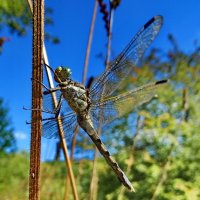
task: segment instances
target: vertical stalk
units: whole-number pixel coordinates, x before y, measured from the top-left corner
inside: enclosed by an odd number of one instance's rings
[[[40,159],[41,141],[42,123],[41,118],[42,120],[42,115],[41,110],[32,110],[31,136],[30,160],[29,186],[29,200],[36,200],[40,199],[39,188],[40,165]],[[44,0],[34,0],[33,3],[33,41],[32,45],[33,49],[32,66],[32,75],[33,79],[38,80],[42,82],[43,73],[42,68],[42,50],[44,38]],[[35,81],[32,81],[32,108],[37,108],[42,109],[42,85]]]
[[[90,191],[89,198],[90,200],[94,200],[97,199],[98,185],[98,180],[97,165],[97,160],[98,150],[96,146],[95,149],[93,164],[93,168],[91,180],[90,187]],[[114,10],[112,6],[110,8],[109,26],[108,33],[107,50],[105,64],[105,68],[108,69],[109,67],[110,56],[111,48],[112,29],[113,26]],[[98,129],[97,131],[100,136],[101,133],[101,117],[100,117]]]
[[[139,134],[139,132],[143,124],[142,123],[141,116],[139,115],[137,116],[136,129],[134,136],[133,134],[132,144],[130,148],[130,153],[131,151],[129,159],[130,162],[127,162],[130,164],[128,164],[126,172],[129,174],[131,171],[131,167],[133,166],[134,162],[134,157],[135,145],[136,139]],[[118,196],[118,200],[123,200],[124,198],[124,196],[125,188],[122,186]]]
[[[88,67],[89,58],[91,47],[93,35],[95,22],[96,18],[98,3],[98,2],[99,1],[95,0],[93,12],[92,19],[90,27],[89,35],[88,40],[86,52],[84,64],[84,67],[82,77],[82,83],[84,84],[86,83],[86,79]],[[76,139],[79,129],[79,127],[78,124],[74,132],[74,136],[72,142],[71,153],[70,158],[72,163],[75,148],[76,144]],[[66,181],[65,198],[63,199],[67,200],[69,191],[68,192],[69,177],[67,174]]]
[[[77,200],[79,199],[78,196],[75,180],[74,175],[72,169],[71,163],[69,158],[69,154],[67,149],[67,145],[65,139],[64,140],[64,135],[63,131],[62,124],[59,118],[58,119],[58,126],[61,143],[64,154],[66,165],[68,169],[69,179],[72,187],[73,195],[74,199]],[[49,84],[50,88],[54,88],[53,78],[52,78],[50,69],[49,68],[45,66],[46,71]],[[45,45],[43,41],[42,52],[43,50],[43,59],[45,63],[49,65],[48,58],[46,51]],[[57,101],[55,93],[52,93],[53,103],[56,108],[57,102]],[[28,0],[28,4],[31,11],[33,14],[33,8],[32,1],[30,0]],[[41,61],[41,65],[42,67],[42,63]],[[39,80],[38,78],[37,80]],[[41,81],[42,83],[42,80]]]
[[[113,24],[114,14],[114,10],[111,6],[110,12],[109,27],[108,37],[107,46],[106,61],[106,69],[110,68],[109,67],[110,58],[111,50],[112,33]]]
[[[95,0],[93,12],[92,20],[90,28],[89,36],[88,41],[86,52],[85,60],[84,64],[84,68],[82,78],[82,83],[85,84],[86,82],[86,78],[88,67],[89,58],[91,47],[93,35],[95,22],[96,18],[96,16],[98,4],[97,0]]]
[[[94,28],[96,17],[97,10],[98,4],[97,0],[95,0],[95,2],[93,12],[92,21],[90,26],[90,30],[88,40],[88,42],[87,46],[85,59],[84,64],[84,68],[82,76],[82,82],[85,86],[86,80],[86,78],[88,66],[89,57],[90,53],[92,40],[93,36]],[[72,143],[71,154],[71,159],[73,159],[73,155],[76,143],[76,137],[79,129],[78,126],[75,130],[75,131]]]
[[[167,174],[171,164],[172,156],[173,155],[171,155],[174,149],[175,145],[173,146],[172,147],[168,155],[167,160],[161,171],[161,172],[158,183],[157,184],[153,194],[151,198],[151,200],[156,200],[160,192],[161,188],[162,187],[164,183],[167,178],[167,175],[169,174]]]
[[[173,151],[176,147],[175,143],[174,145],[173,143],[172,146],[167,158],[167,160],[161,172],[158,182],[156,186],[153,194],[151,200],[155,200],[158,196],[160,192],[162,186],[163,186],[168,174],[167,174],[172,163],[172,155]],[[182,102],[182,106],[184,113],[182,120],[182,122],[187,122],[189,117],[189,107],[188,96],[188,92],[187,88],[185,88],[183,89]]]

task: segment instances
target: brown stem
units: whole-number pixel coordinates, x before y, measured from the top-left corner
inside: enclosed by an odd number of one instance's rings
[[[93,168],[91,180],[89,196],[89,200],[93,200],[97,199],[98,185],[98,180],[97,165],[97,156],[98,152],[96,147],[95,149],[95,153],[93,163]]]
[[[73,175],[72,167],[70,161],[66,142],[64,138],[64,135],[61,121],[60,121],[58,117],[58,126],[61,143],[65,158],[67,168],[68,168],[69,179],[71,183],[73,194],[74,199],[77,200],[79,199],[78,196],[77,190],[75,182],[74,173]],[[50,88],[54,88],[53,78],[52,78],[51,74],[51,70],[47,67],[45,65],[46,73],[47,71],[47,76]],[[42,42],[42,46],[43,56],[42,54],[45,63],[48,65],[49,65],[48,58],[45,47],[44,42]],[[55,108],[57,104],[57,101],[55,93],[52,93],[53,101]],[[33,8],[31,0],[28,0],[28,4],[31,11],[32,13],[33,9]],[[42,80],[36,77],[35,79],[37,80],[41,80],[40,82],[42,82]],[[41,67],[42,65],[42,61],[40,65]],[[39,84],[40,86],[42,85],[40,84]]]
[[[98,4],[99,3],[95,0],[95,2],[93,12],[92,20],[90,28],[89,36],[88,41],[86,52],[85,60],[84,64],[84,68],[82,78],[82,83],[85,84],[86,82],[86,78],[88,66],[89,57],[90,53],[92,40],[93,36],[94,28],[96,17],[97,10]]]
[[[88,43],[87,46],[85,59],[84,64],[84,68],[82,78],[82,83],[85,84],[86,80],[88,66],[89,58],[91,47],[93,35],[95,22],[96,18],[97,9],[98,5],[98,2],[95,0],[95,2],[93,12],[92,21],[90,26],[90,30],[88,39]],[[76,144],[76,140],[79,128],[78,125],[76,129],[75,128],[74,136],[72,142],[71,153],[71,157],[70,155],[71,162],[73,161],[73,157]],[[69,181],[69,177],[67,174],[66,181],[65,198],[63,199],[68,199],[68,194],[69,192],[68,187]]]
[[[39,186],[40,174],[40,157],[41,143],[42,123],[41,118],[42,120],[42,114],[41,110],[32,110],[31,136],[30,158],[30,162],[29,185],[29,200],[36,200],[40,199],[39,190],[40,190]],[[33,3],[33,44],[32,42],[33,50],[32,68],[33,67],[32,73],[32,77],[37,80],[42,81],[43,74],[42,65],[42,49],[44,38],[44,0],[34,0]],[[42,85],[34,81],[32,83],[32,108],[37,108],[42,109]]]
[[[174,148],[174,146],[173,146],[170,151],[168,155],[167,160],[161,171],[161,173],[159,179],[158,184],[157,184],[153,194],[151,200],[155,200],[159,194],[161,188],[167,178],[167,173],[169,169],[171,162],[171,154]]]
[[[134,158],[135,142],[137,137],[142,126],[141,120],[141,116],[139,114],[137,117],[136,128],[136,130],[133,136],[132,143],[129,160],[126,172],[129,174],[131,171],[131,167],[133,166],[134,162]],[[120,192],[118,196],[118,200],[123,200],[124,198],[124,196],[125,188],[123,187],[122,186]]]
[[[189,107],[188,94],[188,90],[189,89],[185,88],[183,90],[183,97],[182,95],[183,99],[182,101],[184,113],[184,119],[183,119],[186,123],[188,121],[189,115]]]
[[[93,12],[92,21],[91,23],[89,36],[88,41],[86,52],[86,56],[85,58],[83,74],[82,79],[82,83],[85,84],[86,80],[87,71],[88,67],[88,63],[90,52],[92,40],[94,30],[94,26],[96,17],[98,2],[95,0],[95,2]],[[78,132],[78,128],[76,128],[73,139],[72,144],[71,153],[71,157],[73,160],[73,155],[76,143],[76,137]],[[89,85],[88,88],[90,87]]]
[[[109,28],[108,37],[107,46],[106,61],[106,69],[110,68],[109,67],[110,58],[111,50],[112,33],[113,23],[114,14],[114,10],[112,7],[110,10]]]
[[[97,147],[96,146],[95,151],[93,163],[93,168],[91,180],[90,185],[90,190],[89,199],[91,200],[95,200],[97,196],[97,192],[98,176],[96,166],[98,151]],[[112,32],[112,28],[114,13],[114,9],[110,8],[110,12],[109,25],[108,34],[107,49],[105,65],[106,69],[110,68],[109,67],[110,54],[111,48],[111,42]],[[98,129],[98,133],[100,137],[101,131],[101,117],[100,117]],[[92,191],[95,190],[95,192]],[[103,95],[103,92],[102,93]]]

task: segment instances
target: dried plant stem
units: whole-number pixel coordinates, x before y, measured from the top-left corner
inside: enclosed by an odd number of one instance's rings
[[[57,122],[58,120],[58,125],[59,133],[61,144],[63,151],[67,168],[68,170],[67,176],[69,177],[69,180],[71,184],[73,195],[74,199],[76,200],[80,199],[78,197],[78,194],[76,186],[75,179],[72,168],[71,162],[70,160],[68,151],[66,142],[64,138],[64,134],[62,126],[62,124],[59,117],[58,116]],[[54,88],[53,78],[52,78],[50,69],[47,67],[45,67],[48,79],[49,84],[51,88]],[[49,65],[46,51],[45,46],[43,46],[44,58],[45,63]],[[52,93],[53,100],[54,106],[55,108],[57,104],[57,101],[55,93]],[[66,188],[68,188],[68,185],[66,183]]]
[[[139,114],[137,117],[136,126],[136,130],[133,136],[131,149],[130,150],[131,153],[130,154],[129,160],[126,172],[129,174],[131,171],[131,167],[133,166],[134,162],[134,157],[135,145],[136,139],[139,134],[139,130],[141,129],[142,125],[141,117]],[[124,195],[125,189],[122,185],[120,192],[118,196],[118,200],[122,200],[124,199]]]
[[[184,120],[186,123],[188,121],[189,115],[189,109],[188,94],[188,90],[189,89],[185,88],[183,90],[182,102],[184,113],[183,121]]]
[[[110,14],[109,27],[108,39],[107,43],[107,47],[106,60],[106,69],[110,68],[109,67],[110,58],[111,50],[112,33],[113,24],[114,14],[114,9],[111,8],[110,10]]]
[[[95,22],[96,18],[96,16],[98,4],[97,0],[95,0],[93,12],[92,21],[91,23],[90,30],[89,34],[87,47],[86,52],[85,60],[84,64],[84,68],[82,78],[82,83],[84,84],[86,83],[86,79],[88,66],[89,58],[91,47],[93,35]]]
[[[89,200],[93,200],[97,199],[98,187],[98,180],[97,165],[97,159],[98,151],[96,147],[95,146],[95,151],[93,163],[93,168],[91,180],[90,184],[90,188],[89,195],[90,193],[89,197]]]
[[[97,163],[97,159],[98,151],[97,147],[95,147],[95,151],[93,163],[93,168],[91,180],[90,185],[90,190],[89,199],[91,200],[95,200],[97,198],[98,178],[97,168],[96,167]],[[109,67],[110,56],[111,48],[112,29],[113,26],[114,10],[111,6],[110,10],[109,27],[108,35],[107,48],[106,59],[105,64],[107,70]],[[100,136],[101,132],[101,117],[100,117],[98,129],[98,133]]]
[[[166,162],[161,171],[160,177],[157,185],[156,186],[156,187],[152,196],[151,200],[155,200],[158,196],[161,188],[164,183],[164,182],[167,178],[167,173],[170,167],[171,161],[171,154],[174,148],[172,147],[169,154]]]
[[[78,196],[77,190],[75,182],[75,180],[72,168],[70,161],[68,152],[66,142],[64,138],[63,127],[62,129],[62,124],[58,117],[58,125],[60,138],[64,154],[66,163],[68,169],[69,179],[71,183],[73,194],[74,199],[77,200],[79,199]],[[47,72],[47,76],[50,88],[54,88],[53,78],[52,78],[50,69],[49,68],[45,66],[46,72]],[[43,44],[43,58],[45,63],[49,65],[48,58],[46,51],[46,49],[44,43]],[[57,104],[57,101],[55,93],[52,93],[53,101],[55,108]],[[31,0],[28,0],[28,4],[30,8],[31,12],[33,12],[33,8]]]
[[[30,160],[29,186],[29,200],[36,200],[40,199],[39,188],[40,165],[40,159],[41,141],[42,123],[41,118],[42,120],[42,115],[41,110],[32,110],[31,136]],[[32,77],[37,80],[42,81],[43,74],[42,65],[42,49],[44,38],[44,0],[34,0],[33,5],[33,42],[32,47],[33,45],[33,57],[32,62],[33,68],[32,73]],[[32,85],[32,108],[42,108],[42,88],[41,84],[39,84],[33,80]]]
[[[98,3],[98,2],[99,1],[95,0],[93,12],[92,19],[91,23],[90,28],[89,34],[87,47],[86,51],[86,55],[85,57],[83,73],[82,78],[82,83],[84,84],[86,83],[86,79],[88,67],[89,58],[91,47],[93,35],[95,22],[96,18]],[[75,148],[76,144],[76,140],[79,129],[78,124],[77,126],[74,133],[73,142],[72,140],[71,154],[70,158],[72,163]],[[64,199],[66,200],[68,197],[69,189],[68,191],[69,177],[67,174],[66,181],[65,197]]]
[[[30,8],[31,12],[32,13],[33,13],[33,9],[32,0],[27,0],[29,8]]]
[[[171,162],[172,158],[172,157],[171,153],[172,155],[174,148],[175,150],[176,145],[174,145],[172,146],[170,151],[166,162],[161,172],[159,180],[157,185],[155,189],[152,197],[151,200],[155,200],[159,194],[161,188],[164,183],[164,182],[167,178],[167,173],[170,167]],[[184,88],[183,91],[182,99],[184,115],[182,119],[182,122],[187,122],[189,117],[189,107],[188,96],[188,92],[187,88]]]
[[[92,40],[93,36],[94,28],[96,17],[97,10],[98,4],[97,0],[95,0],[95,2],[93,12],[92,21],[91,23],[89,35],[88,42],[87,46],[85,59],[84,64],[84,68],[82,78],[82,83],[84,84],[86,83],[86,79],[88,66],[89,57],[90,53]],[[78,128],[76,128],[75,131],[72,144],[71,153],[71,157],[73,160],[73,155],[76,143],[76,137],[78,132]]]

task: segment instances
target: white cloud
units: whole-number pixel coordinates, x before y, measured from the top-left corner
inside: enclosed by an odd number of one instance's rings
[[[16,139],[23,140],[27,139],[28,137],[27,138],[27,133],[20,131],[16,132],[15,131],[15,135]]]

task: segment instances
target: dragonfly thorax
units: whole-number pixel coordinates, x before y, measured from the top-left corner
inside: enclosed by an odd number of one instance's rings
[[[61,91],[65,100],[67,101],[69,105],[77,114],[81,114],[88,109],[88,98],[86,89],[83,87],[78,86],[74,85],[69,85],[62,89],[61,90]]]

